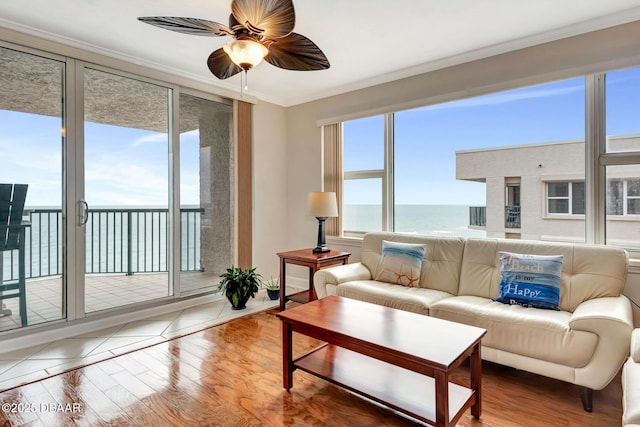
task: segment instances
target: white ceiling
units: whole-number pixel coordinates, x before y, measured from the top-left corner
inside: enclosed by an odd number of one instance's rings
[[[264,62],[249,72],[249,95],[281,105],[288,106],[396,79],[442,67],[640,19],[640,0],[632,0],[306,0],[294,0],[297,20],[294,31],[310,38],[324,51],[332,66],[329,70],[306,72],[287,71]],[[33,0],[8,1],[0,1],[0,26],[6,27],[183,76],[234,91],[240,92],[240,75],[221,81],[208,71],[206,60],[210,53],[229,41],[229,37],[198,37],[159,29],[137,21],[138,16],[177,16],[201,18],[228,24],[231,0]]]

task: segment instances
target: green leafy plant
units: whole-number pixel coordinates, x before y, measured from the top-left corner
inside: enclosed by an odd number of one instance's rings
[[[223,292],[231,304],[233,309],[244,309],[249,298],[254,298],[262,285],[261,275],[255,272],[256,268],[248,268],[244,269],[232,265],[225,273],[221,275],[222,279],[216,289],[216,292]]]

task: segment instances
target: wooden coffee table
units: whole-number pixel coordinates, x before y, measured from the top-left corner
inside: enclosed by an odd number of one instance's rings
[[[438,426],[453,426],[467,408],[471,408],[472,415],[479,419],[481,412],[481,339],[487,330],[342,297],[331,296],[278,313],[283,325],[283,386],[288,392],[293,384],[293,372],[298,368],[427,423]],[[323,345],[293,360],[292,348],[292,331],[324,341]],[[468,357],[470,361],[470,388],[449,382],[449,375]]]

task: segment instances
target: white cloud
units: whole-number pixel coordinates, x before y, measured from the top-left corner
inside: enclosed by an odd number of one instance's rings
[[[499,105],[528,99],[547,98],[547,97],[560,96],[584,91],[584,85],[574,85],[565,87],[538,89],[525,89],[469,98],[420,108],[410,111],[432,111],[459,108],[467,108],[491,105]]]
[[[166,144],[168,140],[168,135],[165,133],[152,133],[135,139],[132,143],[132,147],[136,147],[145,144],[150,143],[155,144],[162,143]]]

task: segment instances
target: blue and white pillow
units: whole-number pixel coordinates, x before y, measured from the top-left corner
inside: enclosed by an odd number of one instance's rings
[[[383,240],[382,245],[382,256],[379,265],[376,280],[412,287],[420,287],[420,280],[421,268],[426,249],[426,244],[416,244],[396,242]]]
[[[501,270],[500,295],[492,300],[509,304],[515,304],[530,307],[559,310],[560,292],[560,285],[563,259],[563,255],[536,255],[498,252]]]

